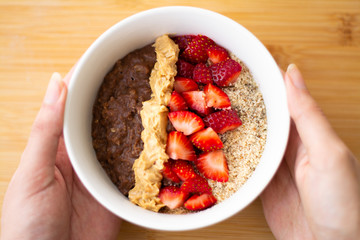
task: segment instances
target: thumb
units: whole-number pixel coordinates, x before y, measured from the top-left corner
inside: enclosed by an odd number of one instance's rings
[[[26,165],[26,169],[31,172],[37,171],[42,169],[51,173],[54,174],[53,168],[55,164],[56,155],[58,146],[59,138],[62,135],[64,110],[67,91],[66,84],[63,82],[59,73],[53,73],[48,86],[42,105],[33,125],[27,145],[21,160],[20,165]]]
[[[288,103],[290,114],[294,122],[300,138],[305,147],[305,148],[309,155],[315,157],[315,158],[310,157],[310,160],[313,159],[320,164],[319,160],[314,156],[321,156],[329,150],[329,148],[338,147],[341,141],[338,137],[328,121],[306,88],[304,80],[299,70],[295,64],[290,64],[285,75],[285,82],[287,90]]]

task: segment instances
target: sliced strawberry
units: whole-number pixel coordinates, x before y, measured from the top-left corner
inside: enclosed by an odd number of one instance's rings
[[[173,41],[178,45],[180,50],[182,51],[186,49],[185,48],[189,45],[187,44],[192,41],[196,36],[197,35],[180,35],[178,36],[172,37]]]
[[[219,88],[210,83],[204,87],[204,91],[205,95],[206,103],[208,107],[213,107],[219,109],[223,108],[227,108],[231,107],[231,103],[229,98],[226,93]]]
[[[198,90],[198,86],[196,82],[193,80],[189,78],[181,77],[177,76],[176,78],[175,76],[174,86],[174,90],[179,93],[185,92],[188,91],[193,91]]]
[[[172,166],[172,172],[174,172],[181,181],[185,181],[191,178],[193,178],[197,176],[197,174],[195,173],[193,165],[188,161],[182,160],[176,160]]]
[[[225,156],[222,150],[215,150],[217,151],[208,152],[200,154],[196,162],[196,165],[200,173],[202,173],[206,178],[214,180],[220,182],[227,182],[229,177],[227,161]]]
[[[237,79],[240,74],[242,68],[240,64],[234,60],[230,59],[227,59],[227,60],[211,65],[210,68],[212,75],[213,80],[217,85],[221,87],[228,86],[234,83]]]
[[[207,64],[201,63],[200,63],[196,65],[193,71],[193,77],[194,81],[195,81],[199,83],[207,84],[212,82],[212,78],[210,68],[205,65]]]
[[[206,105],[205,95],[203,91],[189,91],[187,92],[183,92],[182,94],[187,104],[190,109],[195,111],[196,112],[201,116],[205,116],[211,113],[212,111],[212,109]]]
[[[162,170],[162,175],[166,178],[176,183],[180,183],[180,179],[177,175],[173,170],[174,160],[170,159],[166,162],[164,162],[163,166],[164,166]]]
[[[174,127],[177,131],[182,132],[186,135],[189,135],[198,131],[204,128],[205,125],[200,117],[194,113],[187,111],[176,111],[174,112],[170,112],[168,115],[169,119]]]
[[[199,175],[195,176],[197,177],[190,178],[184,181],[182,185],[181,186],[181,190],[185,192],[186,193],[198,193],[202,194],[203,193],[207,193],[211,194],[212,193],[212,189],[211,188],[209,185],[207,180]]]
[[[216,150],[221,149],[223,148],[223,144],[217,133],[210,127],[205,129],[204,129],[197,132],[190,136],[190,140],[193,144],[194,146],[203,151],[212,151]]]
[[[235,110],[231,109],[229,110],[224,110],[210,114],[203,119],[206,126],[211,127],[216,132],[221,134],[227,131],[232,130],[240,126],[242,123]]]
[[[192,161],[196,160],[196,157],[195,152],[191,143],[189,140],[183,133],[175,131],[171,131],[168,135],[166,151],[170,158],[175,159],[180,159]]]
[[[203,210],[212,206],[217,202],[217,199],[211,194],[207,194],[206,193],[199,195],[200,194],[196,194],[190,197],[184,204],[184,206],[186,209],[194,211]]]
[[[194,38],[193,38],[191,42],[189,42],[183,53],[182,52],[181,57],[190,62],[195,63],[206,62],[208,58],[207,51],[207,50],[210,46],[214,45],[214,41],[211,39],[205,36],[201,35],[198,35]]]
[[[178,111],[186,110],[188,108],[186,103],[182,95],[175,91],[173,91],[171,95],[171,97],[168,105],[170,108],[170,110],[171,112]]]
[[[187,199],[188,195],[188,194],[182,191],[179,187],[173,186],[168,186],[160,189],[159,196],[161,202],[171,209],[174,209],[183,206],[184,201]]]
[[[229,55],[226,49],[222,47],[217,45],[212,45],[214,46],[209,47],[207,51],[207,52],[209,59],[213,65],[214,64],[223,61],[224,61],[229,58]]]
[[[190,63],[183,60],[179,59],[176,64],[177,66],[177,75],[183,77],[188,78],[192,78],[193,74],[194,65],[193,65]]]

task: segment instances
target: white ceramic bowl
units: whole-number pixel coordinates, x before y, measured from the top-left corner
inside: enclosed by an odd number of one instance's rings
[[[259,40],[247,30],[236,22],[224,16],[214,12],[202,9],[190,7],[163,7],[149,10],[136,14],[121,21],[109,29],[94,42],[81,58],[77,65],[70,83],[65,112],[64,129],[64,135],[67,151],[75,171],[89,192],[105,207],[118,216],[130,222],[144,227],[153,229],[175,231],[195,229],[217,223],[237,213],[251,203],[263,190],[273,177],[281,161],[286,147],[289,131],[289,116],[283,79],[278,67],[273,58]],[[152,42],[159,36],[166,33],[175,34],[202,34],[209,37],[235,54],[248,66],[260,88],[264,98],[267,113],[268,129],[266,144],[261,160],[255,171],[245,184],[234,194],[228,199],[206,210],[197,213],[182,215],[173,215],[152,212],[141,208],[133,204],[117,190],[104,171],[97,160],[92,145],[91,131],[92,109],[96,95],[105,75],[112,67],[117,59],[121,58],[131,51],[144,46]]]

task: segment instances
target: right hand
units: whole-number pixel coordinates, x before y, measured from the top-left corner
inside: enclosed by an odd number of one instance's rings
[[[285,154],[285,158],[273,180],[261,195],[265,216],[270,228],[277,239],[324,239],[328,240],[335,239],[360,239],[360,170],[358,161],[336,134],[308,91],[300,72],[294,64],[291,64],[285,74],[285,81],[287,92],[289,109],[292,120],[291,131],[288,146]]]

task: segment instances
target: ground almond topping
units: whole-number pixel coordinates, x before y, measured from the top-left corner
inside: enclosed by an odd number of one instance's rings
[[[266,109],[262,95],[247,66],[234,55],[230,53],[230,57],[240,63],[242,70],[240,75],[233,86],[221,88],[228,96],[231,102],[232,108],[236,110],[242,122],[241,126],[235,129],[219,135],[224,145],[223,151],[226,157],[229,170],[229,178],[228,182],[223,183],[208,179],[209,185],[211,186],[213,195],[217,198],[218,204],[228,198],[233,194],[248,180],[258,164],[262,155],[266,141],[267,133],[267,126]],[[194,213],[182,207],[172,210],[165,208],[162,211],[166,213],[175,214]]]
[[[209,180],[209,184],[213,189],[213,194],[220,202],[226,199],[236,192],[247,180],[255,169],[259,162],[263,152],[266,141],[267,131],[266,109],[262,95],[247,66],[231,53],[231,58],[239,62],[242,67],[241,73],[234,86],[223,88],[223,91],[227,94],[230,99],[232,106],[238,113],[242,122],[241,126],[234,130],[219,135],[224,145],[224,152],[227,159],[229,170],[229,182],[223,183]]]

